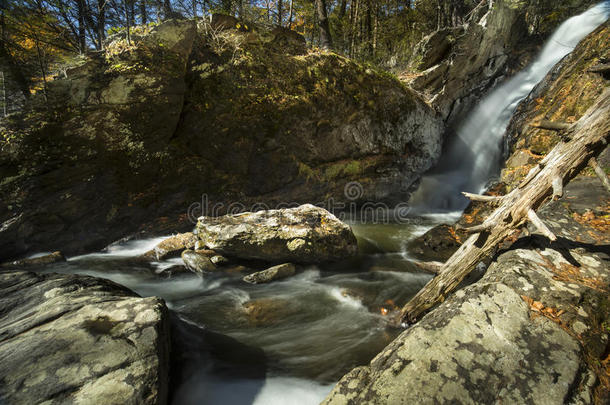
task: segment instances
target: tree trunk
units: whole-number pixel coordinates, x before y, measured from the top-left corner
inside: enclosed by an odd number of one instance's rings
[[[293,10],[293,0],[290,0],[289,13],[288,25],[288,29],[290,29],[292,28]]]
[[[347,5],[347,0],[341,0],[339,13],[338,18],[341,19],[345,16]]]
[[[97,27],[98,47],[99,51],[103,49],[105,36],[105,0],[97,0]]]
[[[148,18],[147,13],[146,0],[140,0],[140,20],[142,25],[146,25],[147,23]],[[97,0],[100,1],[104,1],[102,0]]]
[[[355,0],[352,4],[354,8],[351,21],[350,28],[351,37],[349,51],[349,56],[353,58],[355,53],[354,48],[355,48],[355,44],[357,32],[357,25],[359,14],[360,0]]]
[[[316,4],[316,8],[318,20],[320,43],[320,48],[327,50],[332,49],[332,41],[327,14],[326,1],[324,0],[315,0]]]
[[[282,25],[282,19],[283,9],[282,11],[283,6],[283,2],[282,0],[278,0],[278,8],[277,6],[278,12],[277,25],[281,27]]]
[[[172,11],[170,0],[164,0],[163,6],[164,16],[166,19],[171,15]]]
[[[429,309],[444,299],[482,259],[491,254],[497,245],[529,221],[544,235],[553,241],[557,238],[537,216],[535,211],[549,196],[560,197],[563,192],[563,186],[573,178],[586,166],[589,161],[603,151],[610,139],[610,89],[606,89],[596,102],[579,121],[560,133],[562,139],[540,163],[532,169],[516,189],[502,197],[479,196],[465,193],[469,198],[498,205],[497,209],[480,225],[465,230],[473,233],[455,253],[444,263],[442,272],[425,285],[421,291],[404,306],[400,314],[400,323],[414,323]]]
[[[131,44],[131,31],[130,33],[131,28],[131,24],[132,18],[130,15],[130,9],[129,0],[124,0],[124,7],[126,20],[126,38],[127,44]]]
[[[85,7],[84,0],[76,0],[77,4],[77,9],[78,31],[78,38],[79,50],[81,54],[85,52],[86,48],[86,38],[85,15]]]
[[[368,0],[367,5],[365,24],[365,28],[366,48],[367,56],[371,57],[373,53],[372,38],[372,29],[373,31],[372,22],[372,4],[371,0]]]

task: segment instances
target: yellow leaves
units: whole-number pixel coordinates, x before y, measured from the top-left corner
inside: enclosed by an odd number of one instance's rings
[[[572,214],[573,219],[580,223],[580,224],[587,225],[602,233],[606,233],[610,232],[610,218],[608,215],[600,216],[596,216],[594,212],[590,210],[588,210],[581,215],[577,213]],[[606,211],[610,207],[605,207]]]
[[[557,308],[545,306],[542,302],[533,299],[525,295],[521,295],[521,298],[529,305],[530,309],[534,314],[534,316],[541,315],[546,317],[556,323],[561,324],[560,316],[566,312],[563,309],[559,310]]]

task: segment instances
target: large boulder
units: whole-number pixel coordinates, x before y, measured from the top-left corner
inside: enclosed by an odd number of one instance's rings
[[[2,121],[0,167],[0,262],[35,252],[60,248],[67,254],[100,249],[115,240],[143,231],[158,234],[186,231],[199,216],[212,214],[205,207],[224,207],[214,214],[228,213],[232,203],[273,205],[287,201],[301,203],[333,200],[337,205],[373,201],[394,203],[405,200],[413,183],[436,161],[440,153],[442,124],[434,110],[396,78],[333,53],[305,52],[302,38],[296,33],[280,29],[272,32],[228,29],[218,33],[205,21],[168,20],[154,27],[136,28],[131,45],[116,37],[105,50],[84,58],[81,65],[66,70],[66,75],[48,83],[48,104]],[[361,185],[358,194],[344,195],[345,185],[357,181]]]
[[[142,298],[125,288],[106,280],[85,276],[50,274],[44,275],[20,271],[0,272],[0,388],[0,402],[14,404],[55,403],[166,404],[168,391],[169,329],[168,309],[160,298]]]
[[[200,217],[196,229],[198,236],[207,247],[227,255],[243,259],[256,259],[279,263],[283,262],[314,263],[338,260],[357,254],[357,241],[350,227],[322,208],[310,204],[306,204],[295,208],[268,210],[216,217]]]

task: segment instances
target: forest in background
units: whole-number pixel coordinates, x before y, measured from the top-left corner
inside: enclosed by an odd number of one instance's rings
[[[45,83],[75,64],[85,53],[103,50],[108,40],[120,35],[128,37],[169,18],[207,18],[216,13],[230,15],[263,28],[280,26],[297,31],[305,37],[310,47],[327,49],[390,70],[397,70],[407,66],[412,48],[424,35],[442,27],[462,24],[479,1],[475,0],[202,0],[0,0],[0,83],[3,89],[8,85],[18,88],[24,101],[33,93],[44,89]],[[4,83],[7,74],[12,83]],[[5,113],[8,102],[3,102]]]

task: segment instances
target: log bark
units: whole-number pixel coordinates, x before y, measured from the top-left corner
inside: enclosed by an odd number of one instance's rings
[[[610,138],[610,121],[608,117],[610,110],[610,88],[606,90],[579,121],[562,131],[562,139],[541,162],[531,170],[518,187],[502,198],[499,207],[479,226],[468,229],[474,233],[463,244],[446,262],[441,273],[426,284],[422,290],[403,307],[397,320],[402,325],[414,323],[428,310],[445,299],[476,266],[479,262],[492,253],[497,245],[529,221],[542,233],[552,240],[557,239],[534,212],[554,193],[559,193],[557,178],[561,179],[561,189],[587,165],[590,160],[602,152]]]

